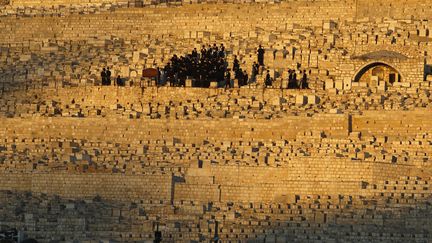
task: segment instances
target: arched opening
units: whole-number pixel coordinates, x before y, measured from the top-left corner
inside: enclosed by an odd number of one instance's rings
[[[397,70],[391,66],[387,64],[380,62],[376,62],[367,65],[362,68],[356,75],[354,79],[355,82],[366,83],[370,86],[377,86],[379,83],[384,82],[391,85],[396,82],[401,82],[402,80],[401,74]]]

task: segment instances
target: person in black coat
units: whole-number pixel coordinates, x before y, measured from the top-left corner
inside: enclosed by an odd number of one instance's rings
[[[308,89],[307,76],[306,70],[304,70],[303,73],[303,75],[301,79],[301,87],[299,88],[304,89]]]
[[[192,57],[194,61],[198,61],[198,52],[196,48],[194,48],[194,50],[192,52],[191,57]]]
[[[260,44],[259,47],[257,51],[258,55],[258,63],[260,66],[264,66],[264,55],[265,51]]]
[[[204,58],[206,58],[207,51],[206,50],[205,45],[203,45],[201,49],[201,56],[202,60]]]
[[[220,45],[219,53],[219,57],[224,58],[225,56],[225,48],[223,44]]]
[[[107,78],[106,70],[104,67],[103,70],[101,73],[101,75],[102,85],[106,85],[106,76]]]
[[[111,85],[111,72],[109,68],[109,66],[106,71],[106,85]]]
[[[258,65],[255,61],[252,66],[251,79],[251,83],[254,82],[256,82],[256,76],[258,73]]]
[[[230,88],[231,84],[231,75],[229,70],[227,70],[227,72],[225,74],[225,88]]]
[[[240,66],[239,64],[239,60],[238,60],[236,55],[235,54],[233,64],[233,68],[234,72],[237,72],[238,71]]]
[[[116,80],[117,87],[118,86],[123,86],[123,82],[120,76],[119,74]]]
[[[289,69],[288,71],[289,75],[288,80],[288,89],[292,89],[294,88],[293,75],[293,70]]]
[[[269,70],[267,70],[267,74],[265,80],[265,87],[269,87],[272,86],[272,81],[270,75]]]
[[[249,81],[248,75],[246,71],[246,69],[243,73],[243,79],[242,86],[249,84],[248,83],[248,79]]]

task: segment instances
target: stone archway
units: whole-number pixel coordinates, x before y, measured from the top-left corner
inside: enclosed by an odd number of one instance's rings
[[[384,82],[390,85],[396,82],[401,82],[403,79],[401,73],[397,69],[390,65],[386,63],[378,61],[379,62],[375,62],[369,63],[365,65],[358,70],[353,78],[354,82],[367,83],[371,86],[377,86],[379,82]]]

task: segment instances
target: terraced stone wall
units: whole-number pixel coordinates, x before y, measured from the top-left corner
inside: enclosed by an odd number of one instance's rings
[[[263,1],[259,0],[225,0],[224,3],[237,3],[248,4],[252,3],[263,4],[263,3],[272,4],[288,3],[294,6],[303,6],[306,8],[310,5],[314,5],[322,11],[331,11],[334,15],[338,11],[335,9],[331,10],[326,8],[326,5],[332,7],[345,5],[347,10],[350,9],[351,18],[361,21],[368,19],[386,18],[401,19],[427,19],[431,14],[430,9],[425,1],[419,0],[388,0],[376,2],[372,2],[367,0],[321,0],[317,1],[307,0],[296,1],[290,0],[267,0]],[[146,0],[61,0],[51,0],[47,1],[35,0],[1,0],[2,5],[8,4],[15,7],[23,7],[32,8],[58,6],[74,6],[74,7],[106,4],[111,5],[133,7],[139,7],[153,5],[165,5],[178,6],[187,4],[210,3],[215,3],[218,1],[210,0],[178,0],[174,1]]]
[[[172,181],[171,174],[138,176],[130,175],[95,173],[78,174],[68,173],[40,173],[35,172],[31,173],[1,173],[1,190],[5,190],[27,192],[31,192],[37,194],[57,195],[64,198],[76,199],[81,198],[92,198],[99,197],[105,200],[120,201],[128,202],[141,199],[164,201],[165,203],[169,203],[172,199],[171,193]]]
[[[390,18],[399,19],[409,19],[413,18],[418,19],[426,19],[430,17],[432,12],[430,8],[428,8],[428,4],[426,1],[418,0],[390,0],[380,1],[358,0],[357,3],[357,18],[368,18],[373,19],[386,17]]]
[[[230,119],[210,120],[142,120],[94,118],[64,118],[2,119],[2,149],[6,155],[10,153],[31,156],[35,151],[37,156],[29,161],[2,164],[5,175],[2,189],[9,190],[16,189],[42,193],[55,194],[73,198],[101,196],[112,201],[117,198],[132,199],[145,198],[167,200],[173,195],[176,200],[194,199],[212,201],[272,201],[285,195],[298,194],[329,194],[370,195],[370,190],[366,185],[412,173],[416,174],[416,168],[428,168],[427,163],[408,162],[399,157],[397,165],[392,159],[377,156],[373,161],[365,161],[361,154],[355,152],[352,158],[325,157],[296,154],[282,157],[267,153],[260,154],[255,160],[243,160],[239,157],[221,157],[215,160],[188,151],[202,143],[218,144],[222,142],[222,148],[229,149],[236,140],[240,144],[238,150],[246,154],[252,154],[260,148],[253,143],[269,143],[269,146],[276,146],[289,155],[290,151],[283,148],[293,141],[309,141],[301,135],[314,131],[310,136],[321,141],[328,139],[344,143],[350,134],[359,134],[379,136],[383,143],[389,143],[401,136],[405,137],[428,132],[428,127],[411,123],[406,125],[396,120],[398,116],[402,122],[404,117],[415,115],[419,122],[428,120],[429,115],[402,111],[400,115],[392,114],[394,121],[391,128],[400,132],[394,135],[389,129],[382,129],[377,122],[381,119],[389,120],[389,114],[372,113],[368,116],[351,119],[343,115],[327,115],[311,117],[286,117],[281,119],[240,121]],[[153,176],[158,167],[140,167],[140,163],[146,161],[140,158],[148,153],[149,141],[165,141],[160,149],[165,154],[171,150],[169,146],[183,148],[185,153],[179,157],[173,155],[164,158],[180,169]],[[114,145],[119,148],[119,155],[103,152],[91,152],[92,145],[85,145],[92,142],[102,143],[109,147]],[[370,122],[376,126],[375,130],[365,130],[364,124]],[[213,188],[210,194],[201,195],[197,192],[207,191],[205,187]],[[228,164],[237,159],[244,165],[224,164],[225,159]],[[184,179],[175,183],[170,173]],[[422,127],[424,131],[418,129],[407,130],[409,126]],[[8,171],[26,173],[30,174],[12,174],[8,175]],[[198,194],[188,193],[190,188],[194,188]],[[137,156],[136,162],[129,161],[131,156]],[[29,152],[33,145],[39,148],[33,152]],[[89,146],[85,151],[79,148]],[[386,132],[381,135],[378,130]],[[50,155],[50,151],[57,151]],[[127,173],[122,175],[116,173]]]
[[[152,241],[158,224],[165,242],[210,242],[216,234],[222,241],[261,242],[431,242],[432,157],[431,110],[432,105],[431,76],[424,81],[424,64],[431,63],[429,8],[419,1],[308,1],[214,3],[195,1],[172,2],[136,1],[39,1],[27,0],[0,7],[0,105],[0,227],[14,227],[41,241]],[[236,54],[249,74],[259,43],[266,47],[265,64],[275,81],[273,87],[260,87],[267,70],[257,76],[257,83],[240,88],[210,89],[183,87],[148,87],[139,75],[144,67],[163,66],[173,54],[183,55],[201,44],[226,44],[229,64]],[[405,78],[404,82],[374,87],[346,84],[346,79],[368,62],[384,61],[372,54],[383,50],[395,52],[406,61],[391,61]],[[285,89],[288,68],[294,68],[299,64],[310,73],[310,90]],[[111,66],[114,74],[126,78],[126,87],[100,86],[99,72],[105,66]],[[375,59],[358,61],[359,56]],[[142,5],[158,5],[153,7],[135,8]]]
[[[384,62],[394,66],[400,71],[404,83],[420,83],[429,75],[429,62],[431,53],[428,39],[430,22],[421,20],[389,19],[379,19],[369,22],[365,21],[357,22],[352,17],[355,13],[353,8],[339,1],[326,2],[314,1],[306,4],[301,2],[284,2],[276,5],[244,4],[195,4],[176,7],[151,8],[103,9],[69,13],[54,13],[45,12],[37,13],[31,18],[21,16],[32,15],[31,11],[21,13],[10,10],[3,11],[0,30],[7,34],[0,36],[1,50],[0,56],[2,73],[0,76],[1,84],[7,88],[29,85],[56,86],[65,84],[80,85],[100,85],[99,73],[103,67],[111,67],[114,76],[119,75],[132,83],[139,83],[142,69],[150,67],[163,67],[174,54],[183,55],[190,52],[195,47],[199,49],[202,44],[226,44],[228,65],[231,65],[235,54],[239,58],[242,68],[250,74],[252,65],[256,58],[256,48],[261,43],[266,49],[265,62],[276,87],[284,86],[288,68],[294,69],[299,65],[307,71],[311,80],[321,82],[330,81],[328,88],[350,89],[353,77],[364,65],[374,62]],[[359,61],[356,57],[383,50],[395,52],[405,56],[406,60],[380,58],[379,56],[370,60]],[[258,75],[256,84],[261,85],[267,72]],[[309,19],[302,16],[314,16]],[[59,14],[65,17],[58,18]]]

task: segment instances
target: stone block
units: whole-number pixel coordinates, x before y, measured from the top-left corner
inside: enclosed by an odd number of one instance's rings
[[[387,87],[387,86],[386,82],[381,81],[381,83],[380,81],[377,87],[377,90],[380,91],[386,91]]]
[[[140,52],[138,51],[137,51],[133,52],[133,54],[132,60],[135,64],[136,63],[140,60]]]
[[[328,21],[324,21],[323,25],[323,29],[326,30],[331,30],[335,28],[336,28],[337,24],[333,21],[332,20]]]
[[[343,89],[346,90],[351,90],[352,86],[352,82],[351,78],[345,78],[343,81]]]
[[[210,88],[217,88],[218,87],[218,83],[219,82],[213,81],[211,82],[210,83]]]
[[[20,61],[25,62],[30,60],[31,59],[31,55],[29,54],[25,54],[27,55],[21,55],[20,57]]]
[[[400,83],[402,87],[408,88],[411,87],[411,83],[409,82],[402,82]]]
[[[238,79],[234,79],[233,82],[233,86],[234,88],[238,88],[239,86],[239,80]]]
[[[305,105],[307,102],[307,97],[303,95],[297,95],[296,98],[296,105]]]
[[[329,112],[331,114],[342,114],[342,111],[340,109],[332,108],[334,109],[330,109]]]
[[[419,32],[419,36],[422,37],[427,37],[429,33],[430,32],[426,29],[420,29]]]
[[[129,77],[130,71],[129,66],[122,66],[120,72],[121,77]]]
[[[344,86],[344,82],[342,81],[335,81],[335,88],[339,90],[343,90]]]
[[[325,88],[326,90],[330,89],[335,88],[335,85],[333,80],[331,79],[327,79],[325,82]]]
[[[310,104],[315,105],[313,104],[318,104],[320,100],[318,96],[314,95],[308,95],[307,98],[307,103]]]
[[[378,76],[371,76],[370,81],[370,83],[371,87],[375,87],[378,86],[379,78]]]
[[[286,102],[285,98],[281,97],[276,97],[272,99],[272,105],[275,106],[279,106]]]
[[[354,64],[346,63],[342,64],[339,67],[340,70],[342,71],[349,72],[353,72],[351,71],[355,70]]]
[[[332,88],[327,90],[330,95],[334,95],[338,94],[338,90],[336,88]]]

